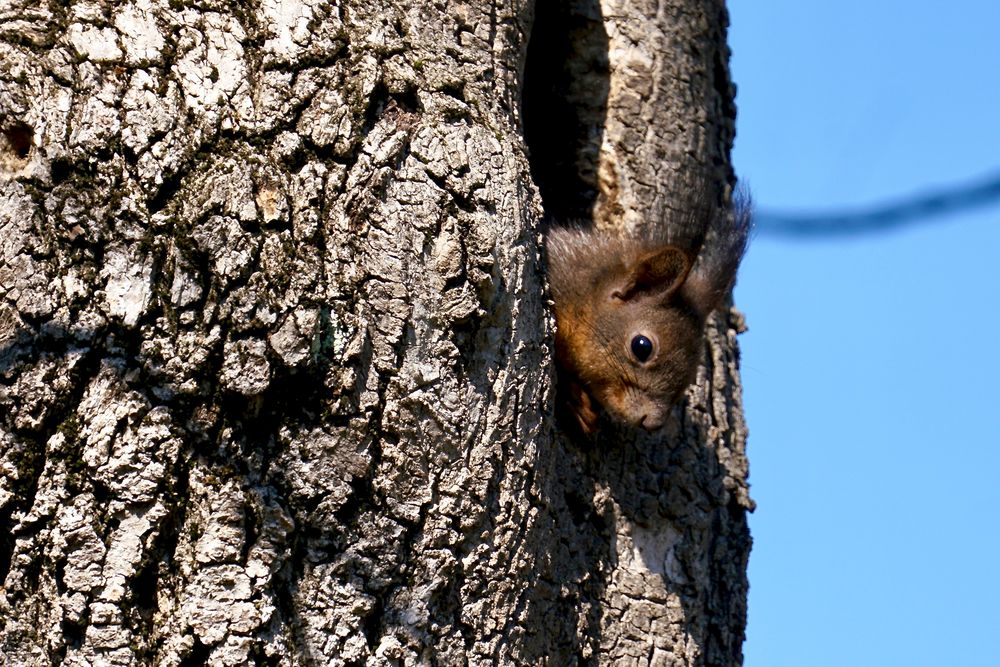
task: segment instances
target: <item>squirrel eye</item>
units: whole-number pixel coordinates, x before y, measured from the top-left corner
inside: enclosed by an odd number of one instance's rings
[[[643,362],[649,359],[653,351],[653,344],[650,339],[643,335],[639,334],[632,338],[630,346],[632,353],[638,361]]]

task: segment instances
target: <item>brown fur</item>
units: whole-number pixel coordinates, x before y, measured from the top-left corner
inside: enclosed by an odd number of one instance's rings
[[[595,432],[602,410],[617,422],[652,430],[662,427],[670,408],[693,380],[702,354],[702,334],[708,314],[721,305],[733,285],[737,267],[745,248],[749,224],[749,207],[745,207],[710,223],[701,252],[695,258],[690,251],[653,240],[626,238],[585,229],[555,228],[548,233],[549,276],[557,321],[556,358],[560,374],[560,402],[569,409],[585,435]],[[634,336],[643,335],[653,343],[653,353],[642,362],[630,350]]]

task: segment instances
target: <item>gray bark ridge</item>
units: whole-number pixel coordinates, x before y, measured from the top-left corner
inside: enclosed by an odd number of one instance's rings
[[[551,326],[536,227],[541,211],[521,130],[521,85],[533,3],[282,2],[181,4],[157,0],[42,5],[13,0],[0,10],[0,653],[3,665],[737,664],[745,612],[746,468],[733,314],[712,321],[703,375],[663,437],[590,448],[565,440],[552,420]],[[650,30],[686,35],[688,11],[716,50],[725,49],[720,5],[681,3],[654,11]],[[730,118],[698,106],[723,158],[727,165]],[[607,136],[632,110],[608,102]],[[650,177],[624,160],[619,182]],[[656,38],[656,49],[675,49],[671,38]]]

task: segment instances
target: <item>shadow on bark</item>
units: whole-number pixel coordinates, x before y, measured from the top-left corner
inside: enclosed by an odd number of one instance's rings
[[[526,657],[554,665],[596,664],[609,658],[620,639],[637,639],[638,628],[629,626],[642,612],[634,604],[646,600],[661,610],[653,622],[664,635],[658,644],[676,647],[697,645],[696,664],[738,664],[744,636],[732,636],[730,615],[742,593],[721,584],[733,578],[734,572],[718,572],[719,564],[744,564],[748,534],[744,508],[724,488],[725,469],[714,446],[697,446],[703,439],[691,435],[697,426],[686,421],[683,410],[677,410],[662,434],[605,431],[600,439],[587,443],[557,434],[545,467],[538,470],[544,512],[527,541],[535,545],[539,566],[525,626],[530,631],[525,644]]]

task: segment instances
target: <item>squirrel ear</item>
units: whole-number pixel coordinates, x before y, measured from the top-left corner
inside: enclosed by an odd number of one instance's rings
[[[613,297],[623,300],[629,300],[641,295],[648,296],[664,300],[674,294],[686,279],[691,267],[691,263],[686,253],[674,246],[665,246],[650,253],[643,255],[625,270],[624,279],[620,287],[612,292]]]

